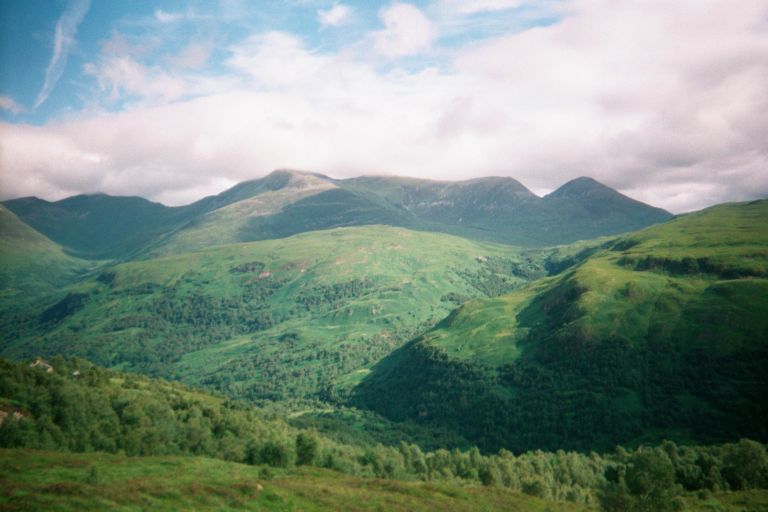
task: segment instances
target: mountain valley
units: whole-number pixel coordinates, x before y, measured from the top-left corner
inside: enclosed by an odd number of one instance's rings
[[[136,456],[206,456],[286,471],[308,484],[332,485],[330,473],[310,473],[298,466],[318,466],[356,478],[416,479],[510,487],[521,494],[472,497],[527,508],[569,502],[573,510],[592,510],[615,492],[627,492],[623,478],[611,480],[611,467],[629,471],[646,455],[670,459],[681,489],[751,489],[768,484],[768,464],[763,443],[768,442],[768,344],[768,200],[726,204],[679,216],[639,203],[589,178],[577,178],[541,199],[511,177],[446,182],[390,177],[366,177],[338,180],[314,173],[278,171],[186,206],[168,207],[139,198],[90,195],[49,202],[34,198],[14,199],[0,205],[0,351],[7,371],[0,383],[0,412],[29,419],[0,421],[0,446],[112,452],[143,445],[128,435],[133,428],[147,429],[145,442],[165,436],[173,449],[130,452]],[[753,439],[744,451],[757,450],[754,482],[734,484],[730,446],[743,438]],[[89,396],[113,412],[85,435],[74,422],[76,397]],[[704,471],[704,451],[711,450],[724,472],[714,488],[700,475],[688,482],[685,471]],[[258,432],[216,422],[241,412],[258,425]],[[276,483],[282,502],[305,503],[288,479]],[[562,482],[552,477],[565,462],[591,468]],[[298,462],[305,436],[317,438],[319,450],[307,464]],[[40,358],[58,369],[44,379],[27,363]],[[427,452],[425,463],[414,462],[411,445]],[[118,459],[102,458],[97,466],[110,473]],[[542,470],[536,450],[552,464]],[[251,471],[217,465],[212,471]],[[62,407],[40,402],[58,396]],[[133,421],[123,408],[136,403]],[[166,423],[139,418],[160,414]]]

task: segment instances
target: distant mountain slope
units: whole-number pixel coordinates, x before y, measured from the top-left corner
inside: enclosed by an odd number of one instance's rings
[[[26,224],[5,207],[0,204],[0,304],[6,302],[16,304],[25,302],[40,294],[49,293],[69,283],[75,278],[93,266],[90,263],[67,255],[60,247]]]
[[[271,218],[286,207],[292,206],[311,196],[335,189],[334,185],[327,179],[310,174],[303,174],[284,171],[277,171],[262,179],[242,183],[218,195],[187,207],[203,213],[196,216],[180,228],[157,239],[144,251],[144,255],[180,254],[186,252],[224,244],[282,237],[309,230],[305,226],[315,220],[311,217],[296,220],[294,229],[283,230],[270,226],[259,226],[259,219]],[[327,222],[320,227],[330,227]]]
[[[0,352],[16,358],[47,354],[81,355],[103,364],[202,384],[235,396],[255,399],[328,396],[355,384],[373,363],[469,298],[493,296],[509,291],[545,273],[541,254],[501,245],[475,242],[456,237],[377,225],[303,233],[286,239],[227,245],[185,255],[119,264],[40,303],[14,324],[0,324]]]
[[[240,240],[225,234],[237,231],[236,216],[243,210],[265,208],[259,214],[270,212],[269,203],[280,203],[272,195],[276,190],[304,188],[311,175],[277,171],[265,177],[241,183],[215,196],[209,196],[189,205],[178,207],[169,207],[137,197],[110,196],[105,194],[79,195],[55,202],[50,202],[31,197],[6,201],[2,204],[23,220],[52,240],[79,256],[93,259],[128,258],[170,236],[177,230],[190,223],[208,232],[225,228],[225,232],[209,239],[202,234],[194,247],[200,248],[221,243],[230,243]],[[210,212],[224,209],[235,203],[242,203],[239,210],[221,212],[213,230],[209,229],[212,223],[205,216]],[[182,238],[178,251],[183,251],[190,243]],[[330,188],[330,184],[319,186],[311,184],[305,187]],[[304,195],[298,194],[285,202],[293,202]],[[257,195],[261,200],[249,205]]]
[[[263,178],[242,183],[216,196],[207,197],[187,206],[171,208],[139,198],[106,196],[102,194],[75,197],[52,203],[33,198],[12,199],[3,203],[26,222],[53,240],[79,255],[91,258],[122,258],[180,253],[221,244],[280,238],[307,231],[357,225],[383,224],[427,231],[438,231],[474,239],[526,246],[549,246],[624,232],[667,220],[671,214],[631,199],[590,179],[582,178],[573,181],[541,199],[512,178],[490,177],[457,182],[446,182],[394,177],[366,177],[336,180],[317,174],[294,171],[277,171]]]
[[[547,197],[540,198],[512,178],[488,177],[459,182],[409,182],[394,178],[350,180],[352,187],[383,196],[395,205],[413,213],[417,218],[432,223],[428,228],[477,239],[528,246],[541,246],[562,244],[630,231],[668,220],[671,216],[668,212],[644,204],[627,197],[589,178],[579,178],[567,183]]]
[[[391,203],[412,212],[420,218],[431,221],[450,224],[459,223],[464,219],[481,219],[496,211],[510,211],[519,210],[522,205],[535,203],[539,198],[513,178],[492,177],[453,182],[424,180],[411,178],[387,177],[361,177],[340,181],[345,188],[379,196]]]
[[[149,242],[153,237],[165,232],[185,220],[180,211],[137,197],[115,197],[101,194],[74,196],[54,203],[34,198],[22,198],[4,202],[5,206],[37,230],[78,256],[96,259],[106,259],[124,256]]]
[[[537,210],[538,223],[546,234],[541,236],[553,242],[566,238],[570,241],[593,238],[597,236],[618,234],[639,229],[668,220],[672,217],[666,211],[632,199],[602,184],[591,178],[581,177],[568,182],[542,199]]]
[[[375,410],[395,420],[409,419],[450,428],[488,449],[569,448],[587,450],[668,438],[680,441],[710,442],[748,437],[768,440],[768,277],[768,200],[714,207],[622,237],[559,276],[540,280],[507,296],[465,303],[429,332],[382,360],[355,390],[355,404]]]

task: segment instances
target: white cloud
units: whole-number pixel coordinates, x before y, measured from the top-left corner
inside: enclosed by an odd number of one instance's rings
[[[12,114],[17,114],[25,112],[26,110],[23,106],[18,104],[14,99],[8,96],[0,96],[0,109],[6,110]]]
[[[162,60],[167,66],[145,64],[141,61],[162,47],[159,41],[151,37],[130,41],[120,33],[114,32],[111,37],[100,44],[101,52],[97,59],[84,65],[83,74],[95,78],[98,89],[93,92],[95,103],[103,102],[111,105],[126,100],[132,100],[134,106],[169,102],[231,88],[238,82],[233,77],[213,76],[204,73],[203,69],[209,61],[212,49],[212,43],[190,42],[177,53],[164,56]],[[106,97],[99,97],[98,92],[104,93]]]
[[[349,6],[342,4],[334,4],[330,9],[319,9],[317,12],[318,21],[323,26],[329,26],[336,27],[344,25],[351,21],[353,14],[353,10]]]
[[[522,0],[442,0],[443,6],[461,14],[473,14],[483,12],[492,12],[506,10],[518,7],[522,4]]]
[[[179,54],[169,59],[170,63],[173,67],[184,69],[197,69],[201,68],[207,64],[210,58],[213,46],[209,43],[191,42],[183,48]]]
[[[314,55],[303,48],[302,40],[287,33],[274,31],[250,37],[241,44],[230,48],[231,56],[226,63],[235,70],[251,76],[260,85],[290,87],[302,83],[306,78],[318,72],[330,60],[326,57]]]
[[[374,33],[375,48],[378,53],[388,58],[394,58],[417,54],[429,49],[433,41],[437,36],[437,30],[431,21],[415,6],[405,3],[396,3],[380,11],[379,16],[385,28]]]
[[[162,25],[168,25],[178,23],[184,23],[198,21],[208,21],[212,19],[213,15],[202,13],[190,7],[184,11],[171,12],[160,9],[156,9],[154,12],[154,17],[153,21]],[[230,16],[225,11],[229,8],[223,0],[217,5],[222,9],[222,14],[230,19],[234,17],[234,12],[232,16]]]
[[[179,99],[188,93],[187,84],[184,79],[157,68],[148,68],[130,57],[111,57],[102,60],[97,64],[90,63],[85,66],[84,72],[95,77],[101,90],[109,93],[109,101],[116,101],[124,96],[133,97],[154,101],[171,101]]]
[[[75,37],[78,27],[88,10],[91,0],[73,0],[67,7],[58,21],[55,29],[53,54],[46,70],[44,83],[35,101],[33,109],[35,109],[45,102],[63,73],[65,68],[69,53],[75,42]]]
[[[164,11],[161,9],[157,9],[154,13],[155,18],[158,22],[163,23],[174,23],[184,18],[184,14],[180,13],[168,12]]]

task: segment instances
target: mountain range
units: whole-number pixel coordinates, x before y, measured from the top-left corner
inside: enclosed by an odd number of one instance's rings
[[[293,171],[276,171],[262,178],[241,183],[215,196],[207,197],[187,206],[169,207],[137,197],[117,197],[100,194],[74,196],[54,203],[31,197],[5,201],[3,205],[26,223],[76,256],[91,259],[121,259],[183,253],[214,245],[279,238],[313,230],[379,224],[452,234],[476,240],[535,247],[556,245],[634,230],[672,218],[668,212],[631,199],[590,178],[576,178],[543,198],[537,196],[513,178],[484,178],[455,182],[447,182],[395,177],[364,177],[340,180],[318,174]]]

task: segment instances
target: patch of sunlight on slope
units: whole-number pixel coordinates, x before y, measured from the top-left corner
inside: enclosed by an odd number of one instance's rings
[[[291,177],[291,181],[286,187],[276,190],[267,190],[255,196],[234,203],[210,212],[178,230],[159,246],[151,251],[152,256],[179,254],[204,249],[211,246],[229,244],[242,241],[241,234],[251,218],[278,214],[285,206],[300,200],[336,187],[333,183],[310,175],[297,175]]]
[[[454,312],[425,336],[426,341],[443,348],[450,357],[478,362],[488,366],[500,366],[519,358],[527,337],[533,343],[543,335],[589,344],[619,338],[634,344],[674,338],[679,342],[721,352],[730,351],[766,334],[763,314],[768,312],[768,280],[759,278],[768,273],[768,200],[748,203],[720,205],[621,237],[607,249],[597,252],[577,266],[556,277],[532,283],[512,294],[468,303]],[[728,279],[733,274],[747,279]]]

